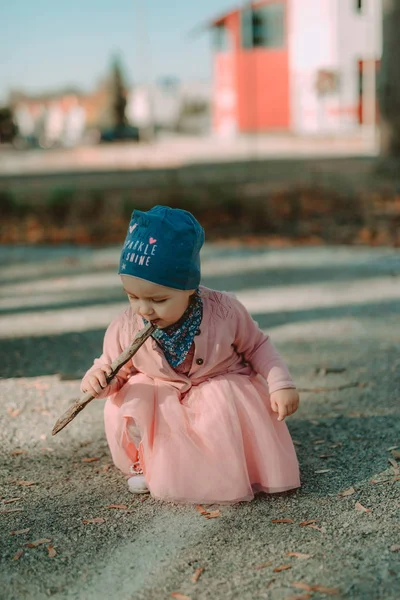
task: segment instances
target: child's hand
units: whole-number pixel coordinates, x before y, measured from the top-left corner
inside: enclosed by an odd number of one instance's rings
[[[285,417],[290,415],[297,411],[299,404],[299,395],[296,389],[282,389],[272,393],[270,396],[271,407],[274,412],[278,414],[278,421],[282,421]]]
[[[103,392],[105,388],[109,386],[111,382],[107,383],[106,379],[106,375],[111,375],[112,371],[111,366],[106,364],[101,367],[96,369],[92,371],[82,380],[81,385],[81,391],[84,393],[89,392],[95,397],[96,397]]]

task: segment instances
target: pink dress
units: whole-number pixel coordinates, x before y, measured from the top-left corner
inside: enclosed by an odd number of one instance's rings
[[[299,487],[299,469],[294,447],[285,422],[278,422],[270,406],[269,394],[275,390],[295,387],[286,366],[270,341],[259,329],[246,310],[232,295],[200,287],[203,303],[203,317],[200,331],[184,363],[175,370],[170,366],[158,344],[150,337],[130,362],[121,369],[115,382],[104,391],[103,396],[108,396],[104,412],[106,434],[114,463],[125,474],[130,474],[130,468],[139,458],[152,496],[161,500],[191,503],[220,504],[251,500],[256,492],[276,493]],[[111,323],[105,335],[103,354],[91,368],[111,362],[130,342],[138,330],[144,328],[141,319],[129,308]]]

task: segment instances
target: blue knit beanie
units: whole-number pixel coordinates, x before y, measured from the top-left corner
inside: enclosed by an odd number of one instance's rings
[[[192,214],[187,211],[158,205],[146,212],[135,210],[132,215],[124,245],[121,254],[118,274],[137,277],[153,283],[176,289],[185,290],[196,289],[200,282],[200,250],[204,242],[204,230]]]

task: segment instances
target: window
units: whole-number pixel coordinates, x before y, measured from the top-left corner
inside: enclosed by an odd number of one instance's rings
[[[219,25],[214,28],[214,36],[213,43],[214,47],[217,52],[225,52],[230,49],[229,40],[229,32],[225,25]]]
[[[285,46],[285,6],[281,3],[273,3],[256,8],[247,8],[242,11],[242,47],[247,48],[258,47],[277,48],[281,48]]]

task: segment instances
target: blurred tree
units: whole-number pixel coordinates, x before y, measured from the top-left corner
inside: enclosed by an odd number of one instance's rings
[[[17,127],[15,123],[13,118],[13,114],[10,108],[6,107],[0,109],[0,143],[11,143],[13,140],[17,133]]]
[[[127,121],[125,113],[127,101],[126,96],[127,91],[124,81],[123,72],[121,62],[117,55],[113,60],[111,68],[110,85],[111,107],[113,126],[118,128],[126,125]]]
[[[381,156],[386,157],[400,159],[400,33],[400,0],[383,0],[383,52],[378,81],[378,89],[381,120]]]

